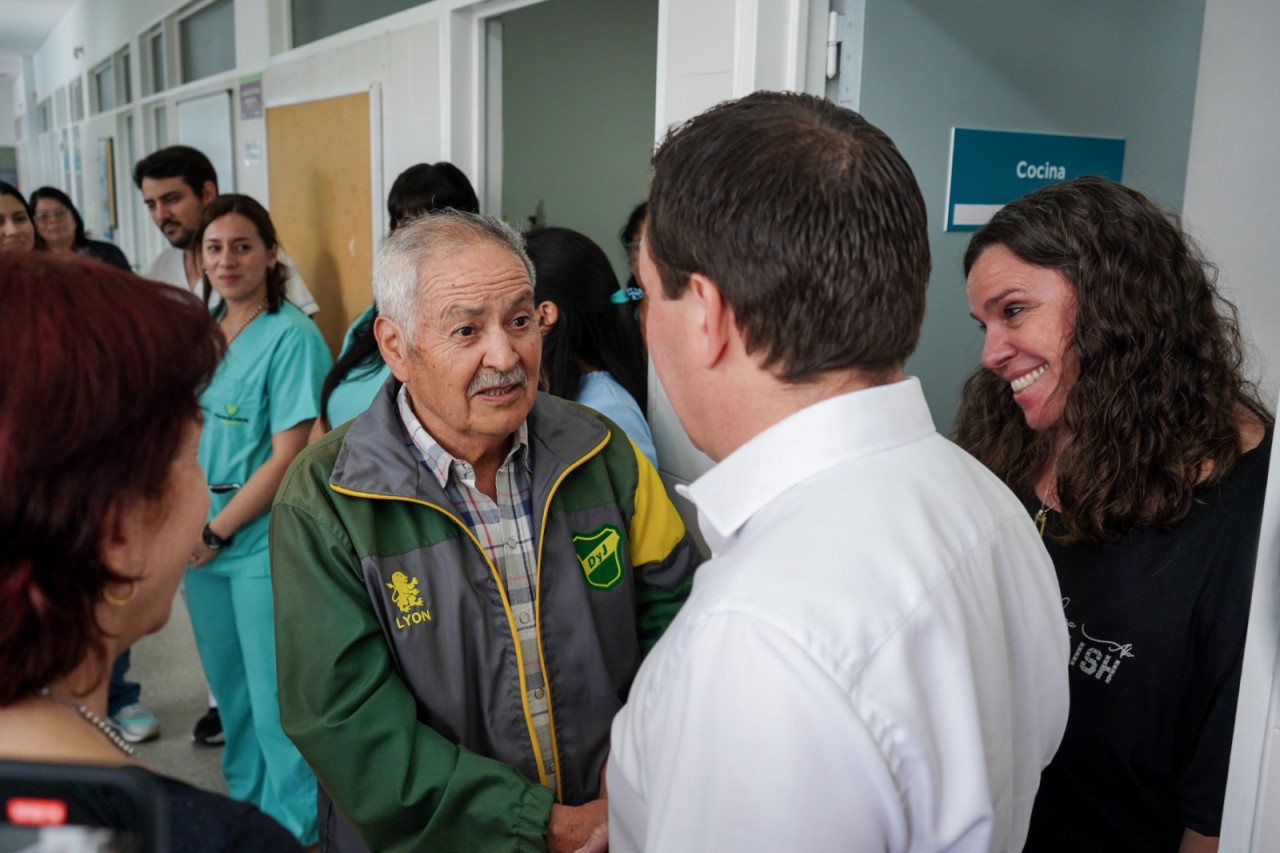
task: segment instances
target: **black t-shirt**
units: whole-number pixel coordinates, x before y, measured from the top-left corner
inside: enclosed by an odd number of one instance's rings
[[[1070,711],[1064,738],[1056,756],[1042,774],[1026,847],[1027,851],[1176,851],[1185,827],[1211,837],[1219,834],[1272,436],[1270,429],[1260,446],[1243,456],[1222,486],[1201,492],[1188,516],[1167,532],[1137,527],[1112,546],[1083,541],[1065,546],[1052,540],[1062,520],[1051,512],[1044,540],[1058,575],[1070,637],[1069,665]]]

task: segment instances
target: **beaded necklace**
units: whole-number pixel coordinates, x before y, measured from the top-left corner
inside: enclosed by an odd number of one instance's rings
[[[259,304],[255,311],[242,323],[236,331],[227,338],[227,347],[243,332],[252,321],[264,311],[267,306],[267,299],[264,297],[263,301]]]
[[[95,714],[83,704],[75,702],[47,688],[40,688],[39,695],[71,709],[75,711],[85,720],[95,726],[118,748],[127,755],[131,757],[135,754],[133,747],[129,745],[111,725]]]

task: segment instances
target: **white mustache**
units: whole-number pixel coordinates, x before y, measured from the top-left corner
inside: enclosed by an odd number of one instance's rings
[[[527,375],[523,368],[518,365],[511,370],[506,372],[486,368],[478,371],[468,387],[467,396],[473,396],[486,388],[514,385],[526,386],[528,381]]]

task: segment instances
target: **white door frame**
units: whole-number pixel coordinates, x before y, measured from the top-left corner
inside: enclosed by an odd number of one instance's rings
[[[499,215],[502,192],[502,102],[501,98],[502,36],[500,27],[490,26],[492,19],[547,0],[477,0],[461,3],[450,12],[442,29],[442,79],[447,80],[442,100],[443,114],[441,148],[444,157],[472,177],[486,214]]]

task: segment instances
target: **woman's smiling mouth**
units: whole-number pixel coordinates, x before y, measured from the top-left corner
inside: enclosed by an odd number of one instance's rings
[[[1013,380],[1009,383],[1014,394],[1021,392],[1032,384],[1046,372],[1048,368],[1048,364],[1042,364],[1042,365],[1025,374]]]

